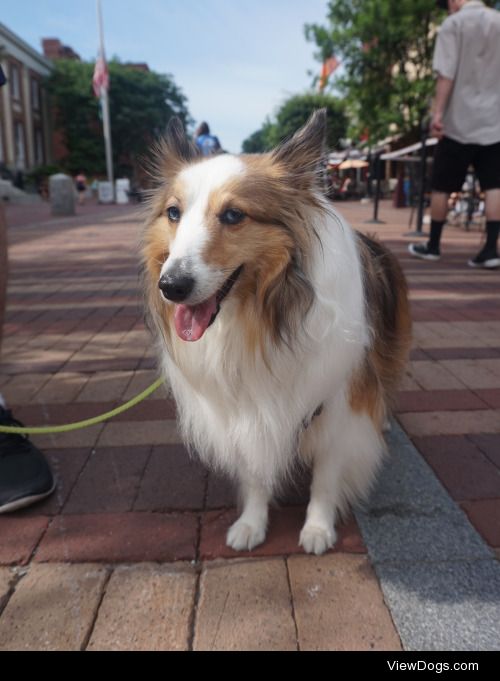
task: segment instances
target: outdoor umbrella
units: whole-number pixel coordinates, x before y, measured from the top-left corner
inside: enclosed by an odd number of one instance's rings
[[[369,166],[369,163],[366,161],[358,159],[347,159],[341,163],[338,167],[339,170],[357,169],[361,168],[365,168]]]

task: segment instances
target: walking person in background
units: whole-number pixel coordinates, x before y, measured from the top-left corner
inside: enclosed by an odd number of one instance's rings
[[[85,195],[87,187],[87,179],[83,172],[80,172],[75,179],[75,184],[78,195],[78,204],[83,206],[85,199]]]
[[[196,144],[203,156],[210,156],[219,153],[221,150],[221,146],[217,137],[211,134],[208,124],[206,122],[202,122],[195,132],[194,139]]]
[[[473,165],[485,196],[486,226],[486,243],[477,255],[467,263],[472,267],[492,269],[500,266],[497,243],[500,230],[500,12],[489,8],[479,0],[438,0],[437,4],[450,12],[438,32],[432,66],[438,76],[432,113],[431,134],[440,140],[436,148],[431,185],[431,221],[430,238],[427,244],[409,244],[409,251],[413,256],[432,261],[440,260],[440,241],[448,210],[449,195],[462,189],[469,165]]]

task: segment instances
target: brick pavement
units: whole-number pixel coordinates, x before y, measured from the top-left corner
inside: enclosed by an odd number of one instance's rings
[[[296,542],[304,513],[307,479],[286,494],[272,514],[268,541],[250,553],[235,554],[224,545],[225,532],[234,518],[234,491],[228,482],[190,459],[178,439],[174,405],[158,391],[142,404],[112,422],[74,433],[33,438],[47,453],[59,481],[53,498],[29,509],[0,518],[0,649],[374,649],[397,649],[402,647],[356,521],[352,517],[341,529],[337,549],[321,559],[303,555]],[[155,380],[155,361],[143,323],[137,272],[138,221],[133,210],[120,208],[64,221],[25,225],[27,218],[13,216],[10,208],[11,271],[7,321],[0,374],[0,388],[20,419],[32,425],[69,421],[87,417],[116,406]],[[464,261],[477,249],[478,234],[449,229],[443,241],[444,258],[436,265],[412,260],[406,253],[406,211],[397,211],[384,203],[377,232],[400,257],[410,284],[415,336],[411,360],[400,394],[398,418],[408,435],[488,544],[500,554],[500,338],[499,273],[470,271]],[[372,208],[347,202],[339,207],[355,226],[374,231],[364,223]]]

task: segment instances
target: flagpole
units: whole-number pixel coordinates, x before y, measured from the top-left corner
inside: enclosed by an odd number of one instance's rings
[[[108,92],[106,87],[101,87],[100,92],[100,96],[102,109],[103,125],[107,174],[107,178],[111,185],[114,198],[114,182],[112,156],[111,133],[109,110]],[[103,25],[100,0],[96,0],[100,45],[100,55],[103,60],[105,59],[104,42]]]

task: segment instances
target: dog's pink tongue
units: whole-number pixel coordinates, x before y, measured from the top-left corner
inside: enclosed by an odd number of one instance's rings
[[[215,295],[202,303],[192,306],[179,304],[175,306],[174,320],[177,333],[180,338],[185,341],[197,341],[202,337],[208,326],[213,315],[216,311],[217,305],[216,297]]]

